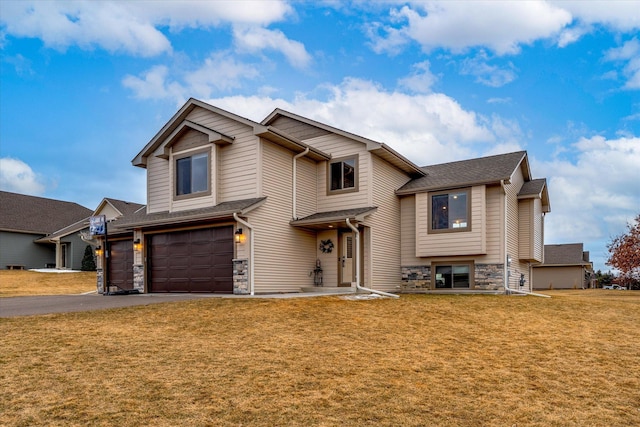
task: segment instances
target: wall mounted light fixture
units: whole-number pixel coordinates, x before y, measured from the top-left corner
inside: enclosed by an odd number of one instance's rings
[[[134,251],[138,251],[139,252],[142,248],[141,240],[138,238],[133,241],[133,245]]]
[[[101,246],[97,246],[95,250],[95,252],[96,256],[100,257],[101,255],[102,257],[103,251]]]
[[[244,243],[246,238],[244,234],[242,228],[238,228],[235,233],[234,236],[235,242],[238,243]]]

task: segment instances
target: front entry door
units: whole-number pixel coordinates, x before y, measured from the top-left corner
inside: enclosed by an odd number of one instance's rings
[[[354,264],[355,248],[354,233],[348,232],[350,233],[341,233],[341,248],[340,264],[340,286],[351,286],[355,279],[355,268]]]

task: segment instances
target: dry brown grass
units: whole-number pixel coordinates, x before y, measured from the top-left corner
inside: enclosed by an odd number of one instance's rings
[[[640,348],[640,292],[553,292],[554,298],[487,296],[403,296],[398,300],[346,301],[336,297],[305,299],[210,299],[83,313],[0,319],[0,425],[220,426],[310,425],[325,426],[375,425],[390,426],[607,426],[640,425],[640,382],[638,371]]]
[[[40,295],[78,294],[96,290],[96,272],[55,273],[45,273],[32,271],[12,270],[0,270],[0,297],[29,296]]]

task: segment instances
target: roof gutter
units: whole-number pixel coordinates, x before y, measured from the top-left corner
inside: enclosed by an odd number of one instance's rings
[[[360,286],[360,246],[359,239],[360,233],[357,227],[353,226],[348,217],[345,220],[348,227],[354,232],[355,238],[355,246],[356,270],[355,277],[356,289],[388,297],[399,298],[399,295],[393,294],[364,287]]]
[[[293,220],[297,220],[297,214],[296,210],[297,200],[297,169],[296,165],[297,163],[297,159],[304,156],[309,153],[311,147],[307,146],[305,150],[301,153],[297,154],[293,157],[292,184],[292,216]]]
[[[254,258],[255,250],[255,243],[253,226],[246,221],[240,218],[236,212],[234,212],[233,217],[236,221],[246,227],[251,231],[250,238],[250,249],[249,272],[249,280],[250,294],[252,297],[255,293],[254,272],[254,264],[255,256]]]

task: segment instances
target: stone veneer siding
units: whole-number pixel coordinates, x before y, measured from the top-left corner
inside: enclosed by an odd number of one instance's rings
[[[431,266],[401,266],[402,278],[402,282],[401,289],[405,290],[408,289],[430,289],[431,277]]]
[[[144,293],[144,266],[139,264],[133,264],[133,285],[134,289],[141,293]]]
[[[104,292],[104,273],[102,268],[98,268],[96,271],[97,273],[96,278],[97,276],[97,290],[98,294],[103,294]]]
[[[233,259],[233,294],[245,295],[250,294],[249,283],[249,278],[248,259]]]
[[[504,289],[504,264],[474,264],[474,284],[472,289],[483,290],[499,290]],[[402,274],[402,283],[401,290],[418,289],[431,289],[431,266],[404,266],[401,268]]]
[[[475,264],[475,285],[474,289],[491,290],[500,290],[504,289],[504,264],[500,263],[501,264]]]

